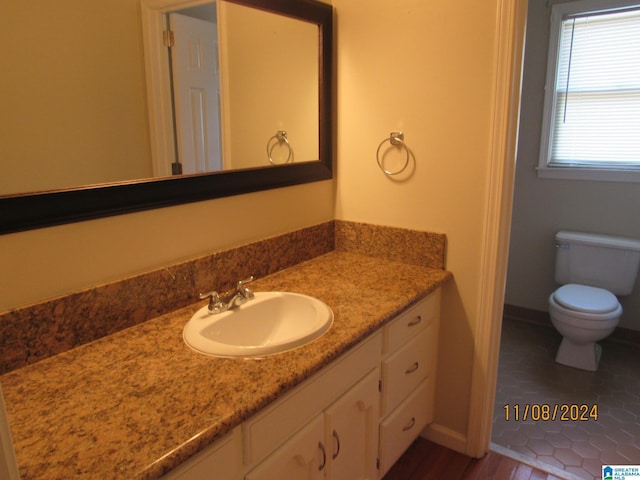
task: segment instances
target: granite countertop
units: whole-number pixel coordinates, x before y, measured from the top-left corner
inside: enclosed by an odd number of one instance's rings
[[[150,479],[159,477],[207,446],[378,329],[386,322],[437,288],[452,276],[449,272],[354,254],[334,251],[255,281],[252,285],[253,291],[291,291],[313,296],[326,302],[334,311],[334,325],[325,335],[305,346],[292,351],[255,360],[212,358],[194,352],[182,341],[182,329],[188,320],[205,302],[192,305],[4,375],[0,377],[22,479],[99,478]]]

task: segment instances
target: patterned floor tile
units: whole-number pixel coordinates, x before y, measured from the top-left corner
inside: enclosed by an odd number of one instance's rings
[[[563,470],[567,475],[592,480],[600,479],[602,464],[640,464],[640,351],[634,347],[602,341],[603,353],[598,372],[588,372],[556,364],[554,359],[561,337],[552,327],[505,319],[503,325],[492,440],[496,444],[519,454]]]

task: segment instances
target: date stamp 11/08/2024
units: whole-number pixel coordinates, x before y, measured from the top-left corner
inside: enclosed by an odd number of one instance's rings
[[[528,403],[526,404],[504,404],[504,409],[505,421],[554,421],[573,422],[598,421],[598,404],[542,404]],[[602,480],[640,480],[640,465],[612,465],[602,464]]]
[[[574,421],[597,421],[598,417],[598,405],[580,404],[504,404],[505,421]]]

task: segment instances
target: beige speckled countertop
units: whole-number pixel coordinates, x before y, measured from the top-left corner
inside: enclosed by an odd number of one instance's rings
[[[252,286],[253,291],[292,291],[314,296],[326,302],[334,311],[334,325],[324,336],[299,349],[257,360],[211,358],[194,352],[182,341],[182,329],[193,313],[206,303],[201,302],[151,320],[4,375],[1,380],[22,479],[90,478],[95,479],[155,479],[204,448],[379,328],[394,316],[434,290],[452,276],[445,271],[354,254],[334,251],[255,281]]]

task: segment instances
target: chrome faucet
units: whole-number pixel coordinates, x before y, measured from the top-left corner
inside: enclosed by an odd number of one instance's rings
[[[239,306],[254,298],[254,294],[246,285],[254,280],[254,276],[252,276],[244,280],[238,281],[236,288],[230,290],[221,294],[215,291],[199,295],[199,299],[204,299],[209,298],[208,311],[213,314],[221,313]]]

